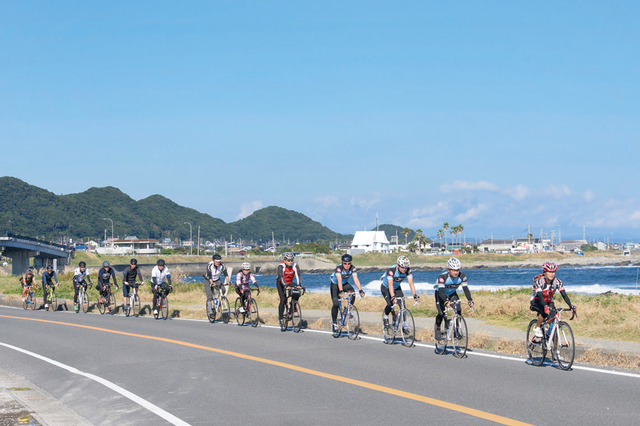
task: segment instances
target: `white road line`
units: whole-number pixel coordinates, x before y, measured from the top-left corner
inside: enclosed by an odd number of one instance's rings
[[[83,376],[96,382],[118,393],[163,419],[175,425],[185,426],[189,426],[189,424],[148,401],[107,380],[95,375],[81,371],[75,368],[43,356],[15,346],[0,342],[0,346],[2,346],[28,355],[41,360],[78,375]]]

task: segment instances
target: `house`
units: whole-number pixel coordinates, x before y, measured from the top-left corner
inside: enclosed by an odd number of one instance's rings
[[[384,231],[357,231],[354,236],[349,252],[352,254],[364,253],[373,251],[374,252],[391,253],[390,244]]]
[[[124,239],[113,239],[110,244],[96,249],[97,254],[124,255],[132,255],[136,254],[141,255],[148,255],[157,254],[161,251],[157,248],[158,240],[152,239],[139,239],[136,237],[127,237]]]
[[[512,239],[489,239],[483,241],[478,247],[480,252],[484,252],[485,253],[489,252],[502,253],[509,253],[512,249],[516,247],[516,242]]]

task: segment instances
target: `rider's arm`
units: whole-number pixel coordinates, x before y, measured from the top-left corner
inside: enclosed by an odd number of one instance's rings
[[[297,263],[294,264],[295,277],[297,284],[298,288],[302,286],[301,275],[299,267]]]
[[[343,291],[342,280],[341,275],[338,270],[337,272],[336,270],[336,278],[338,289],[338,293],[342,293]]]
[[[250,273],[249,278],[250,276],[250,280],[258,289],[259,287],[257,281],[253,273]]]
[[[276,279],[277,284],[282,284],[280,285],[285,286],[284,275],[284,266],[281,264],[279,264],[277,268],[277,281]]]
[[[569,297],[563,287],[560,291],[560,293],[562,297],[569,307],[573,307],[569,298]]]
[[[388,282],[389,293],[392,300],[395,296],[394,287],[393,275],[393,272],[391,271],[389,271],[386,278]]]
[[[412,275],[408,275],[407,278],[411,291],[415,299],[416,295],[417,296],[414,283],[413,277]]]
[[[355,271],[352,275],[354,282],[359,290],[359,291],[363,291],[362,287],[357,274]]]
[[[112,268],[110,268],[111,275],[114,281],[114,285],[117,287],[118,287],[116,273],[115,275],[115,270]]]
[[[91,281],[89,273],[88,272],[85,276],[85,280],[89,283],[87,284],[93,285],[92,281]]]
[[[143,283],[144,282],[143,277],[141,273],[141,272],[140,268],[136,268],[137,270],[137,276],[139,280],[140,283]]]

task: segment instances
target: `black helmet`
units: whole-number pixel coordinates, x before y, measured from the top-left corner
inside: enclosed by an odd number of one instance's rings
[[[104,261],[102,265],[104,267],[110,267],[110,262],[106,261]]]
[[[86,262],[82,261],[80,262],[79,263],[79,267],[86,267]]]
[[[47,264],[46,270],[53,270],[53,265],[49,264],[48,266]]]
[[[343,256],[342,254],[341,261],[344,262],[348,262],[346,263],[352,262],[353,257],[349,254],[344,254]]]
[[[133,258],[130,260],[130,264],[133,265],[137,265],[137,259]]]
[[[26,274],[29,275],[34,275],[33,269],[30,267],[26,270]]]
[[[157,262],[157,266],[165,266],[165,261],[162,259],[158,259]]]
[[[215,254],[212,256],[212,260],[221,260],[221,255],[217,254]]]

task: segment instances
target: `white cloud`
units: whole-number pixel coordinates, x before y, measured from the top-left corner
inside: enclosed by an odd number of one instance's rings
[[[585,201],[589,202],[594,200],[595,199],[595,195],[593,191],[589,190],[587,190],[586,192],[585,190],[584,197]]]
[[[339,201],[337,197],[331,196],[318,196],[315,200],[314,199],[315,203],[320,205],[320,207],[324,208],[328,208],[330,207],[339,205]]]
[[[631,220],[640,220],[640,210],[637,210],[633,212],[631,216]]]
[[[469,209],[465,212],[454,217],[457,222],[463,222],[468,220],[477,218],[480,214],[488,210],[489,206],[485,204],[479,204]]]
[[[517,184],[514,188],[505,189],[507,190],[503,191],[517,201],[521,201],[530,196],[531,192],[528,188],[521,184]]]
[[[451,212],[448,203],[440,202],[438,204],[414,209],[410,213],[410,218],[407,226],[414,229],[423,228],[431,228],[439,226],[441,224],[440,220]]]
[[[380,203],[381,199],[376,195],[372,195],[372,197],[367,199],[363,198],[351,198],[350,203],[353,206],[357,206],[366,210],[368,210]]]
[[[493,192],[501,190],[497,185],[486,181],[479,181],[475,182],[469,181],[462,181],[458,180],[451,183],[442,185],[440,189],[442,192],[447,193],[457,191],[491,191]]]
[[[255,211],[262,208],[263,206],[263,202],[261,201],[251,201],[253,202],[246,203],[241,205],[241,210],[238,216],[237,217],[238,220],[246,217],[253,213]]]
[[[558,199],[563,198],[572,194],[570,189],[564,183],[560,185],[550,185],[545,188],[545,195]]]

